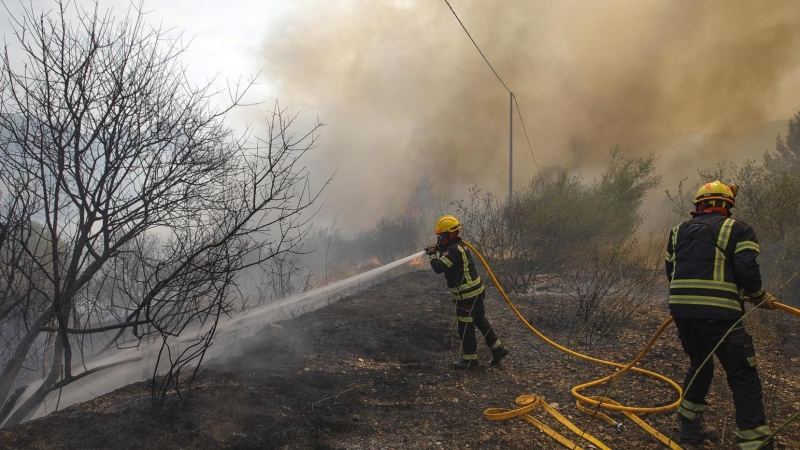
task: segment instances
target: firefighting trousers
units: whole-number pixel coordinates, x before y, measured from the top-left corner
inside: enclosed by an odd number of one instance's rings
[[[728,383],[733,395],[738,442],[741,448],[749,447],[747,443],[761,442],[770,431],[766,423],[762,395],[762,387],[756,365],[755,351],[751,337],[745,330],[743,325],[739,322],[714,352],[726,373]],[[675,317],[674,320],[684,349],[690,359],[690,365],[687,371],[683,386],[685,394],[678,411],[685,419],[693,420],[707,408],[708,404],[705,399],[709,391],[714,374],[714,363],[712,357],[700,368],[702,363],[729,329],[734,326],[735,320],[715,320]],[[694,381],[688,385],[696,373]]]
[[[491,324],[485,314],[485,307],[484,305],[485,293],[482,293],[473,299],[456,302],[456,308],[459,336],[461,343],[462,359],[467,360],[473,360],[477,359],[477,341],[475,332],[475,328],[479,329],[483,335],[487,345],[492,351],[500,347],[501,343],[494,331]]]

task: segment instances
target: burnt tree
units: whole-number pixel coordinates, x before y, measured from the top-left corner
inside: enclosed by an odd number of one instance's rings
[[[145,338],[161,343],[153,388],[156,402],[188,371],[183,384],[189,383],[214,336],[217,320],[236,309],[240,272],[294,252],[306,231],[307,210],[320,194],[309,190],[307,169],[299,163],[303,154],[314,147],[318,123],[295,135],[292,118],[276,105],[267,118],[263,139],[255,132],[237,135],[223,122],[232,108],[242,105],[249,83],[232,86],[224,106],[218,106],[212,82],[199,87],[189,82],[179,57],[187,50],[180,37],[147,25],[140,9],[133,8],[124,19],[58,1],[51,12],[37,13],[32,6],[11,19],[18,46],[4,49],[0,69],[0,336],[3,340],[0,379],[0,421],[10,426],[28,418],[49,394],[88,375],[128,360],[93,365],[91,355],[114,347],[138,345]],[[19,389],[33,373],[41,375],[44,383],[20,398]],[[180,350],[173,346],[180,336]]]

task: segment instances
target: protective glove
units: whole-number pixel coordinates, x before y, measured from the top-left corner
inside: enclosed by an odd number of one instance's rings
[[[775,304],[778,300],[770,293],[765,291],[761,296],[755,297],[746,297],[752,304],[760,308],[771,310],[776,309]]]
[[[426,254],[430,256],[436,254],[437,249],[437,245],[435,244],[430,244],[432,245],[428,245],[424,250]]]

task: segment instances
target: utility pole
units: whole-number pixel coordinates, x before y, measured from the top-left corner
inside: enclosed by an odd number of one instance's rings
[[[509,206],[511,205],[513,190],[513,108],[514,96],[513,92],[510,92],[510,103],[509,138],[509,187],[508,198]]]

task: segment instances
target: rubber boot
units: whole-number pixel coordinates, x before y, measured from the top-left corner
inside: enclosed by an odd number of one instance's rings
[[[682,416],[679,417],[680,426],[679,443],[684,444],[690,444],[697,445],[702,444],[706,440],[716,440],[719,436],[719,434],[715,428],[706,425],[701,413],[695,420],[689,420]]]
[[[492,351],[493,357],[490,364],[493,365],[498,365],[504,357],[508,355],[509,351],[502,345]]]
[[[748,441],[737,439],[737,448],[756,448],[762,441]],[[764,444],[759,450],[774,450],[774,441],[770,440],[770,441]]]
[[[469,360],[461,359],[453,362],[453,370],[474,370],[478,368],[479,364],[477,360]]]

